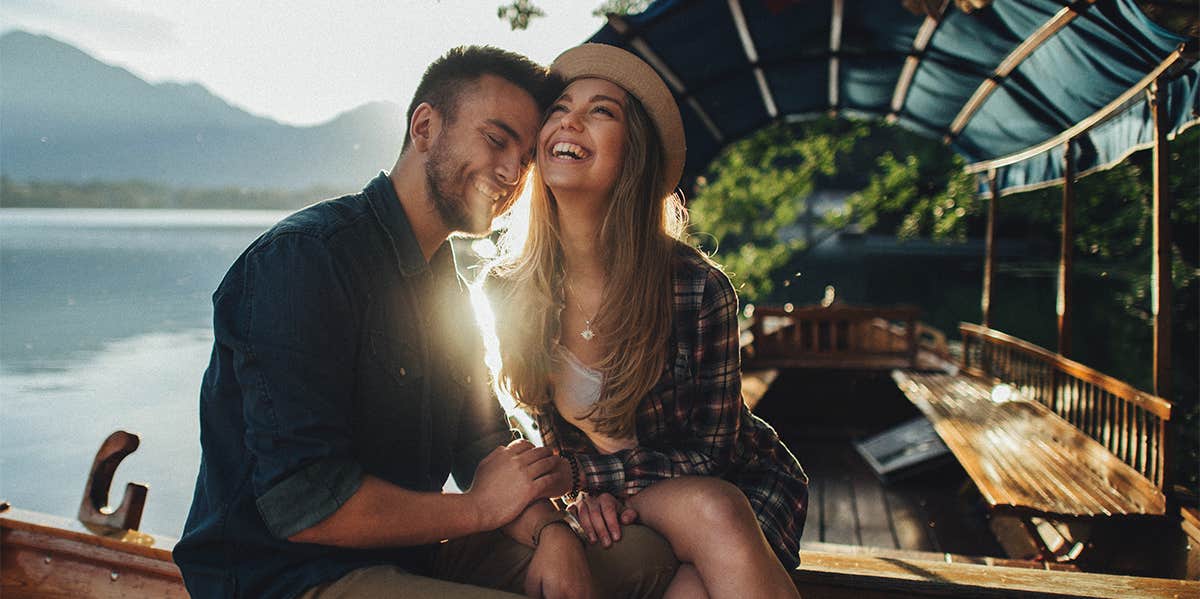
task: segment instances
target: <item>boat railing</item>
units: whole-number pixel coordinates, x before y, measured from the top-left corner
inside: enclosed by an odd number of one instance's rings
[[[959,326],[963,342],[962,369],[969,374],[990,379],[1008,386],[1008,391],[1024,399],[1040,403],[1098,442],[1114,455],[1137,471],[1163,491],[1168,440],[1167,423],[1171,419],[1172,403],[1165,399],[1139,390],[1125,382],[1018,338],[979,325],[964,323]]]
[[[747,362],[756,367],[799,368],[917,368],[925,356],[938,360],[946,360],[949,356],[945,335],[937,329],[918,321],[920,309],[912,306],[878,307],[855,306],[832,304],[794,307],[754,306],[746,310],[750,321],[743,336],[743,349]]]

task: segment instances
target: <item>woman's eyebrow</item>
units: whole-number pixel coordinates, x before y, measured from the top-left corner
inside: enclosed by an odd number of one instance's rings
[[[591,97],[591,102],[602,101],[606,101],[614,103],[623,108],[623,103],[619,100],[613,97],[606,95],[602,94],[598,94]]]

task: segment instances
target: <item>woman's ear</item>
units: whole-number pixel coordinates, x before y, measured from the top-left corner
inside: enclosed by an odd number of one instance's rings
[[[436,109],[424,101],[414,111],[409,126],[409,135],[415,148],[421,152],[428,151],[432,144],[433,139],[440,130],[441,116]]]

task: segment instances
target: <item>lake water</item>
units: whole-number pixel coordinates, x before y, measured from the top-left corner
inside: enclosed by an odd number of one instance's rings
[[[114,430],[123,429],[141,435],[141,447],[118,468],[109,500],[119,503],[126,481],[148,482],[150,489],[141,529],[178,537],[187,513],[199,460],[197,409],[199,384],[211,350],[211,295],[229,265],[252,240],[287,213],[271,211],[0,210],[0,410],[0,497],[17,507],[70,517],[76,514],[93,456],[102,441]]]

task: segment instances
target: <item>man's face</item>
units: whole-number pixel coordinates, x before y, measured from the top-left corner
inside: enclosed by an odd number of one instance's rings
[[[490,230],[492,219],[511,207],[531,161],[539,118],[537,106],[531,95],[507,80],[491,75],[485,75],[460,94],[453,122],[442,121],[442,128],[433,141],[426,163],[426,176],[431,199],[445,226],[454,232],[485,236]]]

